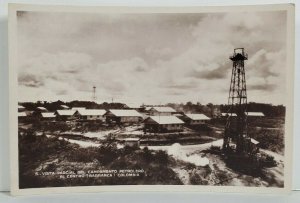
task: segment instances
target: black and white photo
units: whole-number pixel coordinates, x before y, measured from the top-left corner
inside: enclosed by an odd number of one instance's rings
[[[171,187],[178,191],[184,184],[195,190],[223,188],[233,191],[285,190],[290,187],[292,99],[293,79],[293,5],[257,6],[202,8],[102,8],[58,7],[13,5],[10,13],[11,49],[10,55],[11,105],[12,150],[16,155],[11,166],[15,166],[14,192],[36,189],[71,188],[82,186],[98,186],[99,190],[107,186],[122,186],[124,191],[133,186],[148,186]]]

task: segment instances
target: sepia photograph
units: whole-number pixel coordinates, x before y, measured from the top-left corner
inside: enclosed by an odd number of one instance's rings
[[[287,5],[226,8],[222,7],[206,9],[196,8],[189,9],[105,8],[79,8],[36,6],[15,6],[10,10],[11,52],[10,58],[11,106],[11,133],[14,171],[12,179],[17,190],[87,186],[113,186],[175,186],[186,185],[201,188],[216,186],[232,188],[284,189],[290,187],[291,132],[293,75],[292,24],[293,6]]]

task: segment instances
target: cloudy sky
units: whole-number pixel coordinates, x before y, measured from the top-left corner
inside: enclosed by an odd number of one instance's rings
[[[227,102],[232,64],[229,58],[234,48],[244,47],[250,59],[245,64],[248,95],[248,101],[262,102],[277,104],[286,104],[283,96],[285,92],[286,46],[286,12],[282,11],[270,12],[238,13],[174,14],[112,14],[18,12],[18,61],[19,101],[28,101],[47,100],[52,101],[61,100],[68,101],[77,99],[82,100],[92,100],[92,87],[96,85],[98,102],[109,101],[113,98],[117,102],[154,104],[172,102],[185,102],[190,101],[205,104],[210,102],[219,104]]]

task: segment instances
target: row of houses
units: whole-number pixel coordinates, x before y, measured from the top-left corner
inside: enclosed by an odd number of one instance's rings
[[[191,125],[202,124],[210,118],[202,114],[181,114],[175,115],[170,113],[175,113],[176,111],[169,108],[162,108],[156,109],[149,115],[143,114],[135,110],[127,109],[113,109],[109,110],[99,109],[71,108],[73,109],[62,110],[58,110],[54,112],[42,112],[39,114],[34,114],[42,120],[47,121],[54,121],[58,120],[65,121],[73,120],[92,121],[100,121],[110,123],[116,123],[120,124],[129,123],[138,123],[143,122],[145,125],[145,129],[151,131],[179,131],[183,129],[183,125],[187,123]],[[27,117],[26,112],[19,112],[19,118],[22,119]]]
[[[54,121],[58,120],[65,121],[71,120],[86,121],[98,121],[110,123],[116,123],[120,124],[129,123],[138,123],[143,122],[145,125],[145,131],[178,131],[182,130],[185,124],[193,126],[205,124],[211,119],[203,114],[186,114],[178,112],[170,107],[164,107],[160,106],[158,107],[151,107],[147,109],[145,113],[138,112],[137,110],[129,109],[112,109],[108,110],[100,109],[87,109],[83,107],[77,107],[70,109],[65,109],[57,110],[54,112],[46,112],[44,108],[39,108],[39,111],[35,112],[34,116],[38,117],[42,120],[47,121]],[[19,116],[20,120],[27,117],[26,111],[20,111]],[[264,115],[262,113],[258,114],[258,113],[253,112],[249,115],[262,116]],[[228,116],[227,113],[224,117]]]

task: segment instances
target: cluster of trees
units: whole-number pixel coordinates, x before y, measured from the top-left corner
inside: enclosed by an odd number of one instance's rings
[[[214,110],[219,109],[221,113],[222,112],[226,112],[229,110],[230,106],[226,104],[216,105],[209,103],[204,105],[198,102],[197,103],[187,102],[186,104],[182,103],[178,104],[174,103],[168,103],[167,106],[169,106],[175,109],[179,112],[192,113],[202,113],[210,117],[212,117],[214,113]],[[285,106],[281,105],[276,105],[261,103],[259,103],[251,102],[247,104],[247,111],[250,112],[260,112],[264,113],[265,116],[276,117],[284,117],[286,109]]]
[[[32,111],[36,110],[37,107],[44,107],[50,111],[54,111],[58,109],[62,109],[61,106],[61,105],[65,105],[71,108],[76,107],[84,107],[88,109],[121,109],[125,107],[125,104],[119,103],[109,103],[105,102],[101,104],[98,104],[94,102],[90,101],[79,101],[77,100],[69,102],[65,102],[58,100],[59,101],[51,102],[46,102],[48,101],[42,102],[41,101],[35,102],[27,102],[21,103],[26,109]]]
[[[96,103],[91,101],[79,101],[77,100],[69,102],[64,102],[59,100],[54,102],[46,102],[48,101],[43,102],[39,101],[34,103],[32,102],[26,102],[21,104],[29,110],[34,110],[38,107],[45,107],[50,111],[54,111],[61,108],[61,105],[66,105],[70,107],[70,108],[75,107],[85,107],[89,109],[120,109],[125,108],[126,105],[122,103],[109,103],[105,102],[101,104]],[[169,103],[166,105],[175,109],[179,112],[192,113],[202,113],[212,118],[215,109],[219,109],[221,113],[222,112],[227,112],[230,106],[226,104],[216,105],[209,103],[204,105],[198,102],[194,103],[190,102],[184,103]],[[251,102],[247,104],[247,110],[250,112],[263,112],[266,116],[275,117],[284,117],[286,109],[284,105],[276,105],[260,103]]]
[[[281,105],[276,105],[261,103],[249,102],[247,105],[247,111],[250,112],[260,112],[264,113],[265,116],[270,117],[284,117],[285,115],[286,110],[285,106]],[[228,105],[220,105],[220,110],[223,112],[227,112],[227,110],[231,107]]]
[[[190,102],[184,103],[186,104],[182,103],[179,104],[175,103],[168,103],[167,106],[169,106],[173,108],[177,111],[179,112],[192,113],[202,113],[206,115],[211,117],[213,113],[213,109],[215,108],[218,108],[218,105],[214,105],[211,103],[207,103],[209,104],[204,105],[198,102],[197,103],[193,103],[189,101]]]

